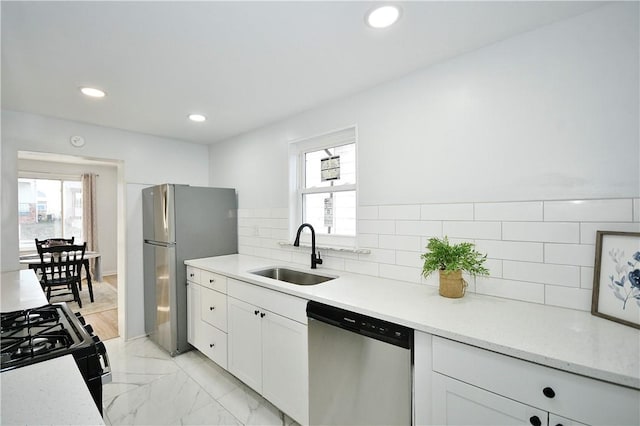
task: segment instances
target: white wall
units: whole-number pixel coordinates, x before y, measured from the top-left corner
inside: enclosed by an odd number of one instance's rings
[[[358,125],[359,245],[373,249],[372,255],[351,255],[350,270],[420,282],[415,256],[423,249],[426,236],[454,233],[457,238],[480,242],[496,260],[495,279],[485,292],[510,297],[519,297],[520,279],[506,281],[502,275],[503,260],[510,260],[495,247],[504,247],[503,241],[537,243],[536,250],[565,250],[579,254],[571,271],[578,271],[578,282],[589,282],[589,266],[583,265],[594,247],[590,233],[602,217],[604,225],[631,230],[638,229],[638,199],[640,195],[639,90],[640,38],[637,1],[608,5],[486,47],[350,97],[210,147],[210,182],[214,185],[237,187],[242,211],[240,252],[298,261],[297,252],[281,248],[270,235],[282,235],[284,230],[273,223],[285,224],[288,213],[288,141],[314,135],[353,124]],[[535,218],[513,214],[505,222],[516,223],[530,220],[544,222],[544,207],[552,200],[577,200],[594,199],[596,213],[585,220],[578,209],[567,209],[576,215],[558,221],[572,222],[569,233],[555,239],[556,224],[541,226],[547,230],[538,235],[525,225],[524,242],[502,231],[505,220],[499,213],[483,221],[473,210],[483,202],[504,202],[495,208],[521,212],[519,201],[532,201],[541,214]],[[602,215],[609,199],[619,199],[624,208],[623,217]],[[531,300],[546,303],[544,282],[538,282]],[[558,259],[536,256],[527,267],[558,263]],[[471,214],[455,217],[451,202],[471,207]],[[444,216],[422,213],[424,205],[436,205],[435,210],[452,213]],[[583,310],[587,288],[582,288],[577,306]],[[335,256],[334,266],[344,267],[347,257]],[[434,228],[427,223],[400,223],[407,220],[441,223]],[[577,248],[544,245],[556,243],[577,244]],[[554,267],[540,266],[548,274]],[[452,226],[448,221],[463,221]]]
[[[60,162],[28,160],[22,159],[17,162],[19,171],[39,172],[68,175],[74,175],[79,177],[84,173],[95,173],[99,175],[96,181],[97,207],[98,213],[97,217],[98,245],[101,256],[101,266],[103,275],[113,274],[117,273],[117,166],[108,166],[89,164],[73,164]]]
[[[199,185],[208,185],[208,163],[206,146],[107,128],[12,111],[2,111],[1,170],[2,174],[1,205],[1,271],[18,269],[17,152],[21,150],[79,156],[96,159],[117,160],[119,164],[118,201],[124,207],[118,216],[123,220],[118,225],[118,245],[119,249],[118,258],[118,275],[126,277],[123,284],[126,291],[126,326],[119,331],[127,338],[144,335],[144,321],[142,301],[143,287],[140,279],[142,267],[140,262],[128,261],[127,251],[142,250],[142,241],[135,232],[140,226],[137,216],[125,214],[127,196],[132,198],[130,187],[137,190],[141,184],[177,183]],[[85,137],[86,145],[79,149],[71,146],[69,139],[73,134]]]

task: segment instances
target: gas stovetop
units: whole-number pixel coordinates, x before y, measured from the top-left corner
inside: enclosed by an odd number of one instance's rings
[[[1,327],[0,332],[0,372],[10,369],[81,351],[95,344],[91,334],[90,326],[83,326],[84,320],[75,314],[63,303],[57,303],[30,309],[5,313],[0,314]]]

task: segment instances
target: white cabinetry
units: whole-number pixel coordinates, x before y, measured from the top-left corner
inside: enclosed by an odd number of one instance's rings
[[[226,277],[188,266],[187,268],[188,288],[187,308],[188,314],[188,342],[223,368],[227,369],[227,314]]]
[[[422,371],[420,376],[416,375],[416,407],[426,399],[432,413],[416,410],[416,424],[467,424],[527,424],[543,426],[592,424],[638,425],[640,421],[640,391],[631,389],[547,367],[439,337],[426,338],[416,337],[416,364],[431,360],[432,374]]]
[[[228,283],[228,337],[229,349],[228,370],[300,424],[308,424],[308,373],[306,307],[306,300],[273,291],[229,278]]]

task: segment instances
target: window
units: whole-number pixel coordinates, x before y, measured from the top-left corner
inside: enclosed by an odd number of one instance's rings
[[[20,250],[35,250],[35,238],[42,239],[57,237],[69,238],[73,235],[77,241],[83,241],[82,228],[82,185],[79,179],[73,180],[27,178],[18,178],[18,187],[19,233]]]
[[[299,176],[297,190],[296,216],[300,218],[300,223],[310,223],[314,228],[318,237],[326,243],[355,246],[357,193],[356,188],[356,132],[354,127],[348,129],[301,141],[295,144],[299,167]]]

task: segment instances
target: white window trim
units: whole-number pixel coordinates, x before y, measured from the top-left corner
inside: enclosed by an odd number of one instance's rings
[[[63,182],[66,181],[71,181],[82,182],[82,176],[77,174],[68,174],[53,172],[32,171],[26,170],[18,170],[18,179],[30,179],[51,180],[55,180]],[[32,249],[31,247],[25,248],[21,247],[19,242],[19,255],[31,254],[36,253],[35,246]]]
[[[325,249],[360,253],[357,243],[358,232],[357,227],[359,196],[358,186],[359,182],[358,151],[359,147],[358,140],[358,126],[354,124],[307,137],[297,139],[289,142],[289,220],[289,233],[292,242],[295,237],[297,229],[302,223],[302,198],[303,190],[301,186],[304,181],[304,154],[309,151],[318,150],[330,146],[336,146],[340,143],[331,143],[323,137],[348,130],[353,128],[356,154],[356,184],[347,184],[332,188],[332,192],[356,190],[356,232],[354,236],[317,234],[316,241],[318,248]],[[326,186],[317,188],[305,188],[303,193],[321,193],[328,192]],[[310,233],[304,231],[301,237],[301,246],[310,246]],[[281,245],[288,245],[292,243],[282,242]]]

